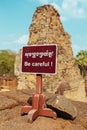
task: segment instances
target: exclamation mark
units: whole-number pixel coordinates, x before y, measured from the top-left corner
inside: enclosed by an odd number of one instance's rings
[[[53,66],[53,62],[51,62],[51,68]]]

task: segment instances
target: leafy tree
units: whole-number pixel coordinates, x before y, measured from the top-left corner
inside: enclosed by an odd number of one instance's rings
[[[0,50],[0,74],[9,73],[13,73],[14,71],[14,63],[16,54],[11,52],[12,51],[4,50]]]
[[[2,74],[7,73],[11,70],[10,69],[7,64],[6,62],[1,62],[0,65],[0,73]]]
[[[82,50],[79,52],[78,53],[76,56],[76,58],[75,58],[78,65],[80,69],[80,71],[83,77],[86,77],[87,75],[87,50]]]

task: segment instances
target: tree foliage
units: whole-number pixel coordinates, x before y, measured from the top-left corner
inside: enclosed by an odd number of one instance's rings
[[[78,53],[76,56],[76,58],[75,58],[78,65],[80,69],[80,71],[83,77],[87,76],[87,50],[82,50],[79,52]]]
[[[4,50],[0,50],[0,74],[11,73],[15,72],[14,71],[14,63],[16,54],[11,52],[12,51]]]

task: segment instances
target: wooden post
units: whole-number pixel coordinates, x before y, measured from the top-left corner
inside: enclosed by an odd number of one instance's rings
[[[36,92],[37,94],[41,94],[42,92],[42,74],[36,74]]]

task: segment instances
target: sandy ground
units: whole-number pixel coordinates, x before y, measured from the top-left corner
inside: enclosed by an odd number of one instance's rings
[[[23,129],[30,130],[87,130],[87,103],[79,102],[72,101],[72,102],[76,107],[78,112],[77,117],[73,120],[67,120],[61,117],[57,117],[57,119],[55,120],[52,118],[40,116],[32,123],[28,123],[28,117],[27,115],[23,116],[21,116],[21,109],[23,105],[27,104],[27,102],[28,98],[32,95],[33,91],[31,90],[24,90],[20,91],[14,90],[15,91],[1,92],[0,95],[0,130],[25,130]],[[48,94],[48,98],[49,96],[51,94]]]

